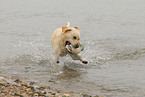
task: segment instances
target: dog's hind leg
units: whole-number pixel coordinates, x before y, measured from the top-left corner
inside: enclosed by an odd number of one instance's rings
[[[87,64],[88,62],[85,58],[79,55],[75,55],[71,54],[69,55],[71,56],[73,60],[80,60],[82,63]]]

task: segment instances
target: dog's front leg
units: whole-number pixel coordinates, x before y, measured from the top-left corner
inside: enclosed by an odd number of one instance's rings
[[[85,58],[80,55],[76,55],[70,54],[70,56],[71,56],[73,60],[80,60],[82,63],[87,64],[88,62]]]
[[[53,49],[53,61],[57,63],[59,63],[59,50],[57,48],[57,47]]]
[[[59,55],[57,55],[57,61],[55,62],[59,63]]]
[[[59,55],[55,54],[53,54],[53,61],[57,63],[59,63]]]
[[[59,55],[55,54],[53,54],[53,61],[57,63],[59,63]]]

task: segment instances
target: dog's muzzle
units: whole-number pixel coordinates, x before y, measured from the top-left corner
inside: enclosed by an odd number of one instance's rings
[[[78,42],[74,47],[74,48],[78,48],[79,46]]]
[[[80,47],[82,52],[84,50],[84,46],[82,44],[78,43],[74,46],[73,47],[69,41],[66,41],[65,46],[68,50],[69,53],[73,52],[72,51],[72,47],[76,49]]]

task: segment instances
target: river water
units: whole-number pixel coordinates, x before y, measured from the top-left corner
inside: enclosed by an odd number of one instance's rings
[[[144,23],[145,15],[145,0],[0,0],[0,75],[13,79],[19,78],[25,81],[32,81],[46,85],[50,85],[54,88],[60,89],[69,92],[77,93],[84,92],[93,95],[98,95],[108,97],[141,97],[145,96],[145,21]],[[84,65],[78,61],[74,61],[68,56],[64,57],[60,59],[60,63],[56,66],[52,63],[52,59],[51,36],[54,30],[65,25],[68,20],[70,22],[72,27],[76,26],[80,29],[81,35],[81,43],[84,45],[85,49],[81,54],[87,58],[90,64]],[[58,83],[51,83],[52,79],[53,80]],[[56,71],[60,73],[57,73],[51,71]]]

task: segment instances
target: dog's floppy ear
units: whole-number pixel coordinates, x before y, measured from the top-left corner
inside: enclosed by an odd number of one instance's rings
[[[62,32],[66,32],[64,31],[67,30],[68,27],[64,26],[62,28]]]
[[[73,27],[76,28],[78,30],[79,30],[78,27]]]
[[[71,29],[67,29],[69,28],[65,26],[62,27],[62,32],[66,32],[65,33],[69,31],[73,31]]]
[[[70,29],[67,29],[66,28],[65,33],[73,30]]]

